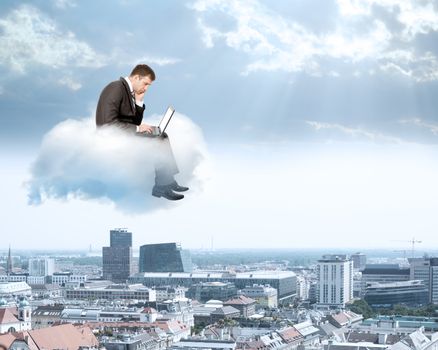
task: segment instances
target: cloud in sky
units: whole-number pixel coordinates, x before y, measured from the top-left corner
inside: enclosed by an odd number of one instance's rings
[[[438,125],[437,123],[427,122],[419,118],[412,118],[414,119],[409,119],[401,120],[400,123],[403,124],[407,124],[414,125],[423,129],[425,129],[429,131],[434,135],[438,136]]]
[[[57,125],[45,135],[38,156],[31,169],[31,178],[28,182],[29,204],[39,204],[50,198],[66,200],[74,199],[93,200],[113,203],[116,209],[129,213],[144,213],[154,209],[168,207],[176,204],[150,196],[154,181],[154,162],[158,155],[156,143],[146,138],[134,137],[115,129],[96,130],[93,119],[89,118],[80,120],[67,120]],[[179,131],[171,139],[172,148],[180,170],[177,180],[195,189],[201,187],[203,180],[202,166],[207,155],[201,131],[190,119],[178,113],[172,121],[171,127]]]
[[[336,123],[331,123],[312,121],[307,121],[305,122],[317,131],[324,130],[335,130],[352,137],[352,138],[362,140],[369,140],[377,142],[401,143],[402,141],[401,139],[388,135],[382,134],[384,133],[370,131],[360,127],[354,128],[346,126]]]
[[[87,43],[77,39],[74,33],[60,29],[56,22],[51,19],[39,10],[31,5],[22,5],[11,12],[5,17],[0,20],[0,63],[9,67],[14,71],[21,73],[25,72],[34,65],[37,64],[54,68],[60,68],[70,66],[95,68],[101,66],[104,59]]]
[[[198,25],[202,35],[202,39],[206,47],[213,48],[216,42],[222,40],[229,47],[247,55],[250,61],[244,70],[243,74],[264,70],[269,71],[303,72],[316,76],[329,75],[332,70],[332,65],[352,66],[352,72],[356,71],[358,62],[373,66],[371,70],[367,67],[365,72],[373,72],[376,68],[387,74],[403,75],[418,82],[434,80],[438,79],[438,70],[437,57],[429,50],[413,49],[413,42],[419,34],[426,34],[438,30],[438,12],[431,1],[397,0],[338,0],[335,4],[337,8],[336,25],[323,31],[316,31],[303,21],[287,18],[256,0],[247,0],[239,2],[224,0],[197,0],[191,7],[198,15]],[[223,27],[213,19],[225,17],[231,20],[230,25]],[[386,16],[377,16],[372,12],[377,8],[385,12]],[[394,26],[388,18],[399,25]]]

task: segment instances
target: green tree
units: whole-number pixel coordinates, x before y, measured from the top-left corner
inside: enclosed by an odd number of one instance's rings
[[[361,299],[357,300],[356,299],[353,303],[348,305],[349,310],[350,310],[355,313],[363,315],[364,319],[373,317],[375,314],[373,310],[365,300]]]

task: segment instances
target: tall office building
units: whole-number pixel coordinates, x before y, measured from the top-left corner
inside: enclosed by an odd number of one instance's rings
[[[410,280],[422,280],[428,291],[428,303],[438,304],[438,257],[430,258],[414,258],[408,259],[410,264]]]
[[[340,309],[344,308],[346,303],[350,301],[353,297],[353,262],[349,259],[347,255],[325,255],[317,262],[317,307],[325,309]]]
[[[110,230],[110,246],[113,247],[132,247],[132,233],[127,231],[127,229],[113,229],[115,230]]]
[[[364,270],[366,265],[366,255],[362,253],[358,252],[356,253],[351,255],[351,259],[353,262],[353,267],[354,269],[358,269],[360,271]]]
[[[192,263],[189,251],[182,249],[180,244],[174,243],[165,243],[161,244],[154,244],[144,245],[140,247],[139,268],[140,272],[192,272]]]
[[[110,247],[102,247],[103,265],[103,278],[117,283],[125,283],[131,274],[135,273],[133,264],[132,241],[132,233],[127,231],[127,229],[115,229],[110,231]]]
[[[29,275],[32,276],[37,276],[44,277],[48,276],[53,275],[55,269],[54,265],[55,267],[54,259],[48,258],[31,258],[33,259],[29,259]]]

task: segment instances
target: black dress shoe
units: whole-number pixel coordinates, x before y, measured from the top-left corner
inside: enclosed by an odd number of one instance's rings
[[[189,190],[189,188],[184,186],[180,186],[175,180],[174,182],[170,184],[171,190],[178,192],[184,192],[188,190]]]
[[[159,186],[155,185],[152,191],[152,195],[156,197],[163,197],[169,200],[180,200],[184,198],[184,195],[179,194],[173,192],[171,186]]]

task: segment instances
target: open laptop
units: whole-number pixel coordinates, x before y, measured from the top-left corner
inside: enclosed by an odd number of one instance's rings
[[[152,131],[151,136],[161,136],[165,131],[171,119],[174,114],[175,110],[173,107],[169,106],[166,111],[158,126],[152,126]]]

